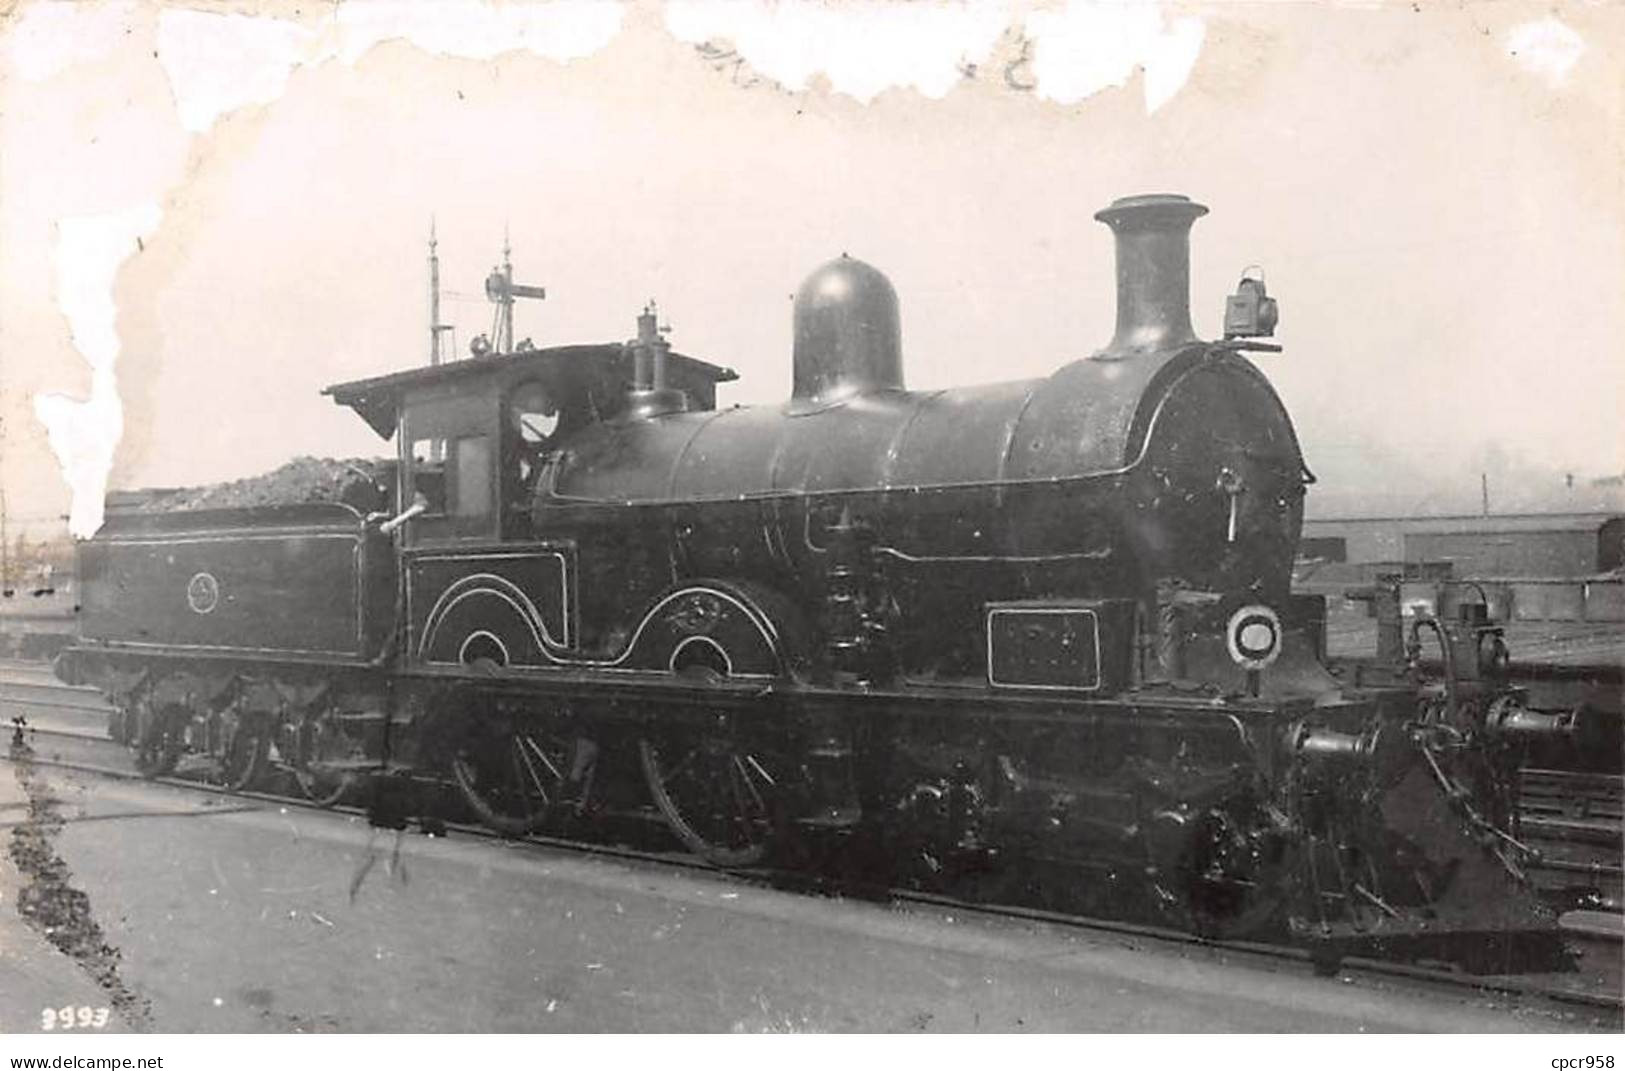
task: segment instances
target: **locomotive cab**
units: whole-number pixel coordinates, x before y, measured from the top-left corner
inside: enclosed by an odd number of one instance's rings
[[[610,343],[549,348],[438,365],[328,387],[324,392],[362,417],[383,439],[395,438],[400,464],[396,491],[397,513],[411,513],[400,526],[406,546],[532,538],[529,496],[546,462],[570,436],[595,423],[625,416],[636,375],[637,356],[634,345]],[[691,411],[714,409],[716,384],[738,378],[732,370],[672,352],[667,358],[671,388]]]
[[[562,426],[583,422],[581,413],[564,411],[556,376],[535,375],[506,386],[498,381],[474,384],[474,391],[430,393],[408,399],[401,416],[399,498],[405,507],[422,507],[407,529],[410,543],[420,543],[454,539],[494,539],[522,537],[529,523],[525,500],[545,458],[556,448]]]

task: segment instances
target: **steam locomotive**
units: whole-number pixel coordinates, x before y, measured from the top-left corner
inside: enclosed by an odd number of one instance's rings
[[[943,868],[1015,858],[1063,862],[1079,886],[1117,890],[1186,927],[1221,936],[1285,929],[1311,940],[1420,948],[1442,937],[1551,936],[1553,922],[1524,886],[1510,782],[1519,735],[1553,730],[1475,662],[1456,660],[1446,681],[1424,681],[1404,668],[1354,689],[1325,670],[1322,601],[1289,591],[1309,474],[1288,412],[1246,351],[1272,348],[1275,302],[1251,275],[1228,300],[1223,341],[1198,340],[1189,315],[1189,231],[1207,209],[1179,195],[1124,197],[1096,214],[1116,236],[1117,320],[1110,343],[1042,378],[928,392],[904,387],[898,296],[881,271],[844,255],[813,272],[794,299],[793,391],[786,405],[717,408],[716,389],[733,371],[673,351],[649,307],[630,342],[522,350],[343,383],[324,391],[398,446],[393,484],[347,503],[115,516],[81,549],[82,634],[57,665],[66,680],[97,683],[119,708],[114,731],[157,773],[189,751],[213,754],[229,783],[248,784],[274,756],[320,801],[401,775],[448,778],[490,827],[517,835],[590,815],[610,769],[634,770],[676,837],[714,865],[744,866],[798,841],[882,843]],[[1454,622],[1427,622],[1445,643],[1457,641]]]

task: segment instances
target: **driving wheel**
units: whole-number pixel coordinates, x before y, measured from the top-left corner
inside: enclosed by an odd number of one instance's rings
[[[639,740],[640,757],[651,796],[674,834],[692,851],[717,867],[751,866],[764,858],[780,833],[782,763],[766,751],[736,736],[723,718],[713,727],[671,731]]]
[[[451,773],[467,803],[490,829],[516,837],[539,830],[557,819],[571,802],[582,798],[594,748],[590,741],[564,736],[516,719],[499,729],[479,734],[465,743],[451,760]]]

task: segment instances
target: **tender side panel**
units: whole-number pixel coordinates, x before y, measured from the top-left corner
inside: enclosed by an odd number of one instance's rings
[[[86,641],[141,648],[288,656],[358,658],[368,653],[364,631],[363,536],[358,529],[298,528],[119,535],[92,540],[79,548],[82,591],[81,636]]]

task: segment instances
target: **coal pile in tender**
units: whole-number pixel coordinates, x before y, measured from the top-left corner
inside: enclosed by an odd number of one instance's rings
[[[295,459],[268,473],[233,481],[196,487],[148,492],[126,505],[140,512],[161,512],[340,502],[364,511],[388,509],[397,466],[393,460],[369,459],[335,459],[304,456]]]

